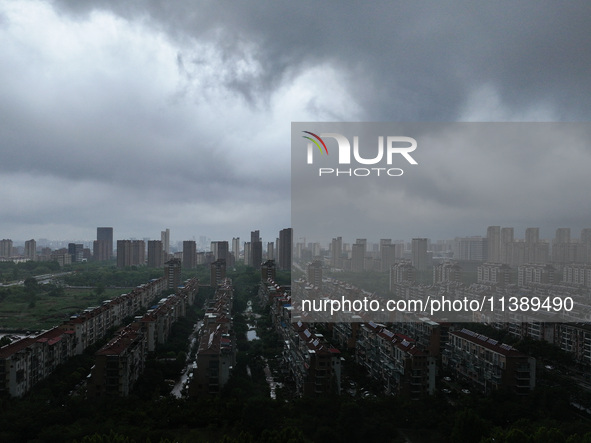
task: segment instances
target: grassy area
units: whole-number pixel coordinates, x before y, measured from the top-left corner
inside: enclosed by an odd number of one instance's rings
[[[65,289],[62,295],[51,295],[47,293],[37,293],[32,304],[31,298],[21,291],[11,291],[0,303],[0,330],[33,330],[48,329],[58,325],[72,315],[78,313],[91,306],[96,306],[103,300],[110,299],[129,291],[133,288],[127,289],[106,289],[99,298],[96,294],[94,289]]]

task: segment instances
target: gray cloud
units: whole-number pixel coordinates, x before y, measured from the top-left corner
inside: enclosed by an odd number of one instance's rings
[[[174,220],[177,235],[187,237],[221,226],[218,236],[247,235],[248,230],[260,228],[269,241],[289,222],[289,130],[291,121],[434,121],[589,120],[589,35],[591,11],[587,2],[439,2],[308,3],[251,1],[226,4],[209,1],[148,1],[112,2],[56,0],[49,2],[11,2],[0,7],[0,90],[3,98],[0,104],[0,204],[7,209],[0,237],[56,236],[61,226],[92,238],[95,225],[121,224],[121,232],[143,231],[140,237],[165,227],[167,220]],[[530,150],[486,146],[456,147],[451,141],[441,152],[417,153],[425,164],[447,165],[399,183],[399,198],[412,197],[420,220],[438,218],[449,225],[460,212],[475,225],[485,222],[475,215],[484,196],[497,204],[499,196],[490,190],[495,177],[480,166],[498,163],[500,154],[516,159],[501,166],[513,172],[525,161],[547,168],[561,168],[549,155],[532,156]],[[541,185],[564,211],[581,212],[560,199],[561,191],[580,184],[581,160],[588,161],[587,148],[567,150],[573,170],[559,172],[560,182]],[[502,189],[526,198],[536,187],[512,182]],[[465,153],[464,161],[449,162],[450,149]],[[75,203],[75,215],[67,214],[66,200]],[[27,198],[36,203],[27,209],[17,202]],[[532,207],[526,218],[540,216]],[[96,201],[103,209],[97,221]],[[154,216],[153,205],[164,215]],[[480,185],[466,187],[470,179]]]
[[[540,227],[542,235],[552,238],[557,227],[571,227],[576,238],[581,229],[590,227],[585,194],[591,183],[588,172],[591,161],[591,126],[586,123],[442,123],[405,124],[375,123],[371,124],[296,125],[292,140],[294,147],[301,145],[302,150],[294,149],[293,194],[294,228],[310,239],[326,241],[339,234],[351,242],[356,238],[367,238],[374,241],[384,238],[408,239],[412,237],[429,236],[434,239],[486,234],[487,225],[514,226],[518,237],[527,226]],[[346,135],[351,141],[353,135],[358,134],[361,153],[368,158],[379,135],[413,136],[419,145],[412,155],[419,165],[411,165],[402,160],[389,166],[383,160],[376,165],[364,166],[352,160],[351,164],[338,164],[337,143],[328,137],[329,156],[315,156],[313,165],[306,164],[304,150],[307,142],[298,140],[301,130],[309,130],[317,134],[335,132]],[[373,167],[401,167],[405,173],[399,177],[389,177],[383,172],[378,176],[362,169]],[[342,170],[338,177],[335,173],[319,176],[320,167]],[[347,171],[361,168],[358,177]]]

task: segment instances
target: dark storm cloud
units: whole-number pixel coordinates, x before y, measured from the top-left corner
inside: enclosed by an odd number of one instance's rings
[[[24,223],[75,223],[92,234],[97,205],[104,209],[102,225],[120,224],[157,232],[173,219],[185,236],[195,232],[192,225],[223,226],[226,238],[240,226],[277,230],[289,224],[289,126],[291,121],[326,121],[589,120],[590,8],[587,2],[332,2],[295,2],[135,1],[118,2],[56,0],[5,3],[0,9],[0,31],[4,37],[0,50],[0,203],[10,215],[4,219],[4,235],[31,237]],[[500,150],[483,146],[456,148],[450,141],[440,152],[418,153],[422,165],[445,164],[447,168],[399,182],[399,199],[412,196],[414,217],[453,225],[456,217],[482,222],[474,215],[484,196],[496,202],[485,185],[488,175],[473,172],[486,163],[497,164]],[[530,150],[514,150],[506,169],[525,161],[555,168],[547,156],[534,156]],[[549,189],[552,199],[566,192],[569,174],[559,171],[564,183]],[[463,160],[448,161],[455,149],[466,154]],[[572,155],[571,162],[587,161],[585,147],[581,155]],[[366,210],[371,217],[379,217],[368,198]],[[64,215],[75,204],[78,209],[75,217]],[[481,181],[482,186],[465,186],[468,180]],[[26,199],[37,205],[26,209],[21,202]],[[160,214],[145,210],[157,204]]]
[[[532,107],[545,106],[552,108],[559,120],[588,120],[590,88],[586,72],[591,63],[591,33],[591,5],[586,1],[559,2],[414,2],[410,3],[374,2],[370,5],[358,2],[303,3],[254,1],[233,3],[231,7],[220,2],[175,2],[174,6],[154,0],[147,2],[127,2],[95,3],[93,7],[109,7],[126,18],[145,17],[178,39],[194,38],[215,41],[227,61],[239,57],[245,42],[254,46],[253,55],[261,67],[260,72],[248,79],[227,78],[227,86],[234,88],[250,100],[262,96],[302,69],[320,63],[329,63],[346,73],[350,90],[363,107],[367,120],[428,120],[453,121],[461,116],[462,108],[469,96],[485,85],[494,88],[506,107],[524,112]],[[65,8],[90,11],[92,2],[58,1]]]

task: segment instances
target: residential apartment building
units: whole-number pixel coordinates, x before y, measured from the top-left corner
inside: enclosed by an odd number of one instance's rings
[[[97,240],[93,244],[93,254],[94,260],[101,261],[106,261],[112,259],[113,249],[113,227],[97,227]]]
[[[233,289],[231,280],[226,278],[217,288],[213,299],[208,303],[199,340],[199,346],[196,359],[196,367],[193,371],[193,377],[189,387],[189,396],[217,395],[230,378],[231,372],[236,362],[236,348],[235,337],[232,327],[231,315],[233,300]]]
[[[289,287],[277,285],[273,280],[262,281],[260,286],[259,295],[261,302],[269,304],[272,320],[276,330],[283,340],[284,346],[282,355],[285,370],[289,378],[293,380],[298,396],[320,396],[330,393],[341,393],[341,355],[339,350],[330,344],[324,336],[315,331],[313,325],[304,323],[299,315],[294,315],[294,310],[291,304],[291,291]]]
[[[517,285],[520,287],[539,284],[551,284],[555,283],[556,270],[552,265],[536,264],[526,264],[518,266],[517,279]]]
[[[101,306],[86,309],[80,315],[75,315],[60,325],[35,337],[28,337],[0,348],[0,393],[6,393],[11,396],[20,397],[30,390],[34,385],[48,376],[57,366],[73,356],[81,354],[84,350],[106,336],[110,329],[120,325],[125,317],[134,316],[141,308],[147,308],[157,295],[161,293],[164,288],[165,279],[161,278],[139,286],[129,293],[110,300],[104,301]]]
[[[162,268],[164,264],[164,251],[162,242],[158,240],[149,240],[148,243],[148,251],[147,266],[151,268]]]
[[[210,265],[210,285],[215,288],[222,284],[226,279],[226,259],[218,259]]]
[[[25,247],[24,252],[25,258],[32,261],[37,261],[36,240],[32,239],[25,242]]]
[[[165,263],[165,275],[167,287],[169,289],[176,289],[180,285],[181,279],[181,259],[171,259]]]
[[[0,240],[0,258],[8,258],[12,257],[13,243],[13,241],[9,239],[4,239]]]
[[[511,283],[511,268],[506,264],[486,262],[477,267],[477,282],[481,284],[496,285],[504,286]]]
[[[129,395],[135,384],[144,371],[146,358],[149,352],[153,352],[158,344],[163,344],[167,341],[174,323],[186,315],[187,308],[193,305],[198,292],[198,279],[190,279],[182,286],[178,287],[176,293],[160,300],[157,305],[149,310],[141,317],[136,317],[133,322],[120,330],[116,334],[108,343],[95,353],[95,362],[88,385],[88,397],[102,397],[125,396]]]
[[[458,379],[469,383],[476,389],[485,393],[498,390],[505,390],[520,395],[528,394],[535,386],[535,359],[519,352],[513,347],[467,329],[449,332],[449,339],[442,358],[443,366]]]
[[[435,358],[431,356],[417,346],[414,339],[403,334],[394,332],[382,325],[371,322],[361,324],[355,352],[357,363],[364,367],[369,376],[381,384],[386,394],[397,395],[412,399],[417,399],[425,395],[432,395],[435,390],[436,362]]]
[[[192,240],[187,241],[183,241],[183,250],[182,267],[185,269],[195,269],[197,264],[197,257],[196,242]]]

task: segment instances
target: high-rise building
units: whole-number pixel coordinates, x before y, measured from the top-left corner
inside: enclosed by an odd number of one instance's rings
[[[513,266],[517,266],[523,264],[544,264],[548,262],[549,254],[549,243],[540,240],[539,235],[539,228],[527,228],[525,232],[525,241],[513,241],[510,246],[511,250],[511,261],[508,263]]]
[[[396,260],[397,245],[393,244],[383,244],[380,249],[380,264],[382,272],[389,272],[389,271]]]
[[[210,284],[213,288],[217,288],[226,278],[226,259],[218,259],[210,265]]]
[[[418,271],[422,271],[427,270],[429,264],[427,251],[428,245],[428,238],[413,238],[411,242],[412,262],[412,266]]]
[[[488,262],[493,263],[501,263],[501,226],[489,226],[487,229],[487,240],[488,258]]]
[[[234,237],[232,240],[232,253],[233,253],[236,260],[238,260],[240,256],[240,237]]]
[[[167,289],[176,289],[180,285],[181,281],[181,261],[178,259],[171,259],[165,263],[165,277],[167,281]]]
[[[12,252],[13,244],[12,240],[8,239],[2,239],[4,240],[0,240],[0,257],[8,258],[12,256]]]
[[[526,243],[533,244],[539,242],[539,228],[535,227],[528,227],[530,228],[526,228],[525,235],[525,239]]]
[[[367,254],[368,252],[368,246],[367,239],[365,238],[357,238],[355,242],[356,244],[360,244],[363,245],[363,254],[364,258]]]
[[[555,237],[552,243],[552,249],[551,253],[553,262],[562,264],[571,263],[576,261],[576,243],[571,243],[570,232],[570,228],[558,228],[556,231]]]
[[[229,246],[227,241],[212,241],[210,249],[214,256],[214,260],[224,259],[227,263],[228,259],[229,250],[228,246]]]
[[[32,261],[36,261],[37,257],[36,248],[36,240],[32,239],[25,242],[25,248],[24,252],[25,258]]]
[[[292,261],[293,229],[291,228],[286,228],[280,231],[279,240],[279,248],[278,253],[279,265],[279,269],[284,270],[291,270]]]
[[[263,242],[259,241],[251,244],[251,250],[252,260],[251,267],[252,265],[255,269],[259,269],[262,264],[262,243]]]
[[[275,256],[274,249],[274,242],[267,242],[267,257],[265,257],[269,260],[274,260]]]
[[[95,260],[100,261],[106,261],[111,259],[113,254],[113,227],[97,227],[97,239],[93,246],[93,256]]]
[[[251,259],[252,261],[251,248],[251,244],[250,242],[246,242],[245,241],[243,250],[244,252],[244,263],[247,267],[252,265]]]
[[[364,270],[364,265],[366,248],[366,244],[357,242],[352,245],[351,268],[352,272],[360,272]]]
[[[170,231],[168,228],[165,231],[161,231],[161,240],[163,247],[163,249],[166,259],[168,259],[168,254],[170,254]]]
[[[307,270],[307,281],[314,286],[320,289],[322,288],[322,263],[320,260],[316,260],[308,265]]]
[[[196,242],[191,240],[187,241],[183,241],[183,261],[182,266],[186,269],[195,269],[197,264],[196,247]]]
[[[262,262],[262,244],[260,236],[260,230],[251,231],[250,254],[249,265],[254,267],[256,269],[260,269]]]
[[[131,240],[117,240],[117,268],[124,268],[131,265]]]
[[[145,265],[145,242],[142,240],[117,240],[117,267],[122,268],[129,266],[140,265]]]
[[[456,238],[454,244],[454,258],[458,260],[475,261],[485,261],[487,254],[487,239],[479,236]]]
[[[529,227],[531,228],[526,228],[525,235],[525,263],[537,263],[536,258],[536,253],[539,242],[539,228]]]
[[[147,266],[151,268],[162,268],[164,264],[163,245],[161,241],[157,240],[149,240],[148,243],[148,253]]]
[[[514,228],[505,227],[501,229],[501,241],[500,262],[506,264],[511,264],[511,246],[514,240]]]
[[[260,241],[260,231],[258,230],[254,230],[256,231],[251,231],[251,243],[255,242]]]
[[[146,246],[144,240],[133,240],[131,245],[132,261],[132,265],[145,265],[146,261],[145,257],[146,255]]]
[[[68,246],[68,252],[71,256],[71,263],[81,262],[83,257],[83,248],[84,250],[83,244],[69,243]]]
[[[342,268],[342,237],[338,236],[340,237],[333,238],[331,242],[331,268]]]

